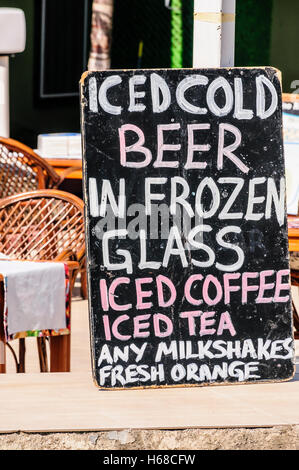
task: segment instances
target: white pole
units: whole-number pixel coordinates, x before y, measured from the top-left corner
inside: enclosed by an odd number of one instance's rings
[[[230,67],[234,66],[235,19],[235,14],[236,0],[195,0],[194,5],[194,27],[193,50],[193,68],[226,67]]]
[[[10,132],[9,119],[9,56],[0,56],[0,137],[9,137]]]

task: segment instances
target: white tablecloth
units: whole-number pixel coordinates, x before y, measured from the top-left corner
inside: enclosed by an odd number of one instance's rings
[[[65,268],[63,263],[49,262],[37,262],[6,260],[0,259],[0,273],[5,277],[6,291],[7,323],[7,333],[10,335],[25,331],[54,329],[53,330],[66,328]]]

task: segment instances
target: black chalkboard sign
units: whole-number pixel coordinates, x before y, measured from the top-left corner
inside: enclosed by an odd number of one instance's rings
[[[96,385],[106,389],[281,381],[291,378],[294,373],[294,348],[289,280],[288,244],[285,206],[285,186],[282,129],[281,89],[277,71],[271,68],[176,70],[136,70],[93,72],[84,74],[81,81],[84,189],[86,217],[87,263],[93,371]]]

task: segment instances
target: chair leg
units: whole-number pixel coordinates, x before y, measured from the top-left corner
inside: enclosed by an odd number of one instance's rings
[[[26,351],[25,342],[25,338],[20,338],[19,341],[19,357],[18,368],[17,372],[20,373],[25,373],[25,355]]]
[[[43,372],[48,372],[48,361],[47,357],[46,340],[44,337],[38,337],[37,340],[38,351],[40,366],[40,371]]]
[[[87,287],[87,277],[86,268],[83,268],[80,273],[81,277],[81,295],[84,300],[88,298]]]
[[[6,346],[5,339],[0,336],[0,374],[2,373],[6,373],[6,351],[5,344]]]
[[[70,334],[66,335],[54,336],[50,337],[50,372],[70,372],[70,351],[71,341]]]
[[[70,372],[71,366],[71,331],[68,335],[63,335],[53,336],[49,337],[50,347],[50,372]],[[70,283],[70,297],[69,312],[71,317],[71,308],[72,290],[77,273],[73,273],[72,279]]]
[[[4,292],[3,281],[0,285],[0,373],[6,373],[6,342],[4,329],[3,320],[4,300]]]

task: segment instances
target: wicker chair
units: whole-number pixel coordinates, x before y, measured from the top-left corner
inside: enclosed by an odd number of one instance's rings
[[[12,195],[39,189],[58,189],[68,175],[81,168],[80,166],[74,166],[65,170],[59,175],[49,163],[38,155],[29,147],[16,140],[0,137],[0,198],[4,198]],[[86,274],[85,263],[82,263],[81,276],[81,293],[83,298],[87,299],[86,282]]]
[[[23,192],[32,191],[38,189],[57,189],[68,175],[74,171],[79,169],[79,167],[71,167],[65,170],[60,176],[48,162],[39,156],[29,147],[13,139],[0,137],[0,198],[6,197]]]
[[[5,198],[0,201],[0,251],[12,259],[38,261],[63,261],[68,263],[70,272],[70,296],[76,278],[85,256],[85,249],[83,215],[83,201],[74,195],[57,190],[38,190],[31,192],[23,193]],[[70,371],[70,335],[50,336],[50,372]],[[17,361],[17,372],[25,372],[25,339],[19,339],[19,361]],[[42,373],[47,370],[45,351],[45,338],[37,338],[41,369]],[[4,341],[3,328],[1,332],[2,321],[0,323],[0,340]],[[2,373],[6,368],[2,366]]]

